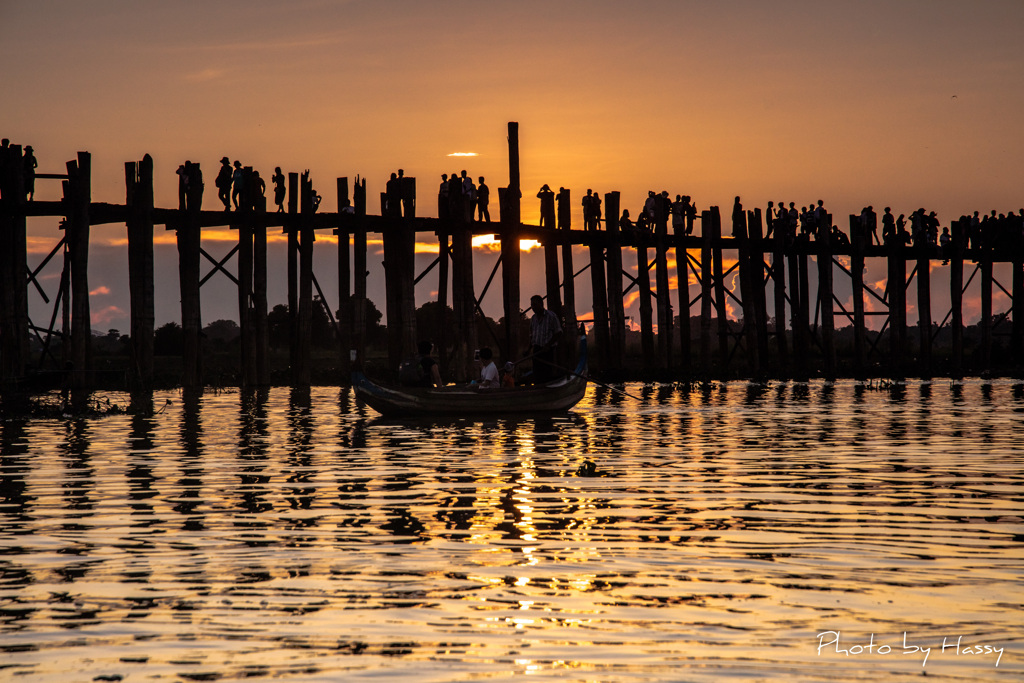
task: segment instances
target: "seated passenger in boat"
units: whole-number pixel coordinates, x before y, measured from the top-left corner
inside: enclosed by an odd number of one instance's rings
[[[479,383],[479,388],[484,389],[499,388],[501,384],[499,378],[498,370],[493,360],[493,351],[488,347],[484,347],[480,349],[480,359],[482,364]]]
[[[399,368],[399,380],[404,386],[437,387],[444,386],[440,376],[438,363],[430,356],[433,346],[431,342],[426,340],[418,342],[418,356],[414,359],[404,361]]]

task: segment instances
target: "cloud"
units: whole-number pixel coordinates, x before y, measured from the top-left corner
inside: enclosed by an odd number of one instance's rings
[[[125,319],[128,315],[124,310],[117,306],[111,305],[92,313],[91,320],[92,325],[99,326],[106,325],[116,320],[119,321]]]
[[[110,289],[105,286],[101,286],[89,292],[90,296],[106,295],[110,295]]]
[[[227,75],[228,71],[225,69],[209,67],[196,72],[188,73],[183,75],[183,79],[188,82],[203,83],[210,82],[222,79]]]

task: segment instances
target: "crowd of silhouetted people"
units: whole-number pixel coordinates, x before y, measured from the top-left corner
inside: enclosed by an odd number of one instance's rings
[[[442,174],[438,194],[438,217],[443,220],[450,220],[467,223],[476,220],[483,222],[491,222],[489,209],[490,199],[490,191],[483,176],[479,176],[477,185],[465,169],[460,173]]]

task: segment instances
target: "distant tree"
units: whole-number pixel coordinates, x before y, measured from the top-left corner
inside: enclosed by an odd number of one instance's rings
[[[207,339],[227,344],[232,342],[239,338],[241,331],[239,326],[235,321],[226,319],[220,319],[212,322],[204,327],[203,332]]]
[[[183,334],[182,329],[178,323],[174,322],[169,322],[155,330],[154,337],[154,355],[180,355],[183,341]]]
[[[268,314],[267,322],[268,328],[269,343],[271,347],[276,349],[289,344],[290,336],[290,318],[287,304],[279,304],[274,306]]]
[[[372,345],[378,345],[386,342],[386,327],[380,324],[384,315],[377,308],[371,299],[366,299],[366,308],[367,342]],[[336,316],[343,320],[351,320],[351,312],[354,306],[355,297],[351,295],[347,303],[347,308],[340,309],[336,312]]]
[[[312,342],[314,346],[325,348],[332,346],[336,339],[336,331],[329,318],[327,305],[321,297],[318,295],[314,297],[312,312]]]

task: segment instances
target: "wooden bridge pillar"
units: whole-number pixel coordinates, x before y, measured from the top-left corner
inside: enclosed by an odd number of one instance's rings
[[[747,234],[749,241],[749,272],[754,320],[756,327],[756,345],[760,371],[763,372],[768,362],[768,338],[767,315],[765,292],[765,283],[764,242],[761,210],[758,208],[747,212]]]
[[[577,347],[577,334],[578,324],[575,303],[575,275],[572,250],[573,246],[570,239],[571,221],[571,213],[568,209],[571,205],[571,194],[569,189],[563,189],[559,205],[567,208],[559,214],[559,221],[558,226],[562,233],[560,241],[561,245],[562,277],[562,312],[565,328],[565,343],[567,358],[574,359]],[[574,367],[574,363],[569,364]]]
[[[256,346],[254,336],[253,309],[254,240],[253,235],[255,219],[254,212],[255,197],[257,194],[252,166],[243,168],[243,191],[232,221],[232,228],[238,230],[237,283],[238,310],[240,333],[240,377],[242,389],[252,388],[256,383]]]
[[[182,350],[183,364],[182,385],[185,390],[193,394],[201,393],[203,388],[202,367],[200,272],[201,226],[198,206],[187,206],[180,212],[176,229],[176,238],[179,262],[179,284],[181,304]]]
[[[295,378],[295,370],[299,361],[298,356],[299,341],[298,336],[298,320],[299,298],[298,286],[299,234],[299,205],[300,195],[299,174],[291,171],[288,175],[288,215],[285,230],[287,237],[287,286],[289,326],[289,365],[292,382]]]
[[[596,344],[596,358],[601,369],[606,369],[610,367],[611,347],[609,324],[608,292],[606,275],[605,252],[605,247],[592,239],[589,245],[590,269],[593,313],[594,333]]]
[[[861,229],[859,215],[850,214],[849,218],[851,249],[851,286],[853,299],[854,349],[854,371],[856,379],[861,380],[866,379],[866,339],[863,274],[864,270],[864,255],[865,237]]]
[[[713,304],[712,289],[714,282],[712,275],[713,246],[712,241],[714,230],[711,210],[702,212],[701,221],[702,230],[701,241],[700,277],[701,281],[701,318],[700,341],[700,354],[703,376],[708,376],[713,363],[711,348],[711,315]]]
[[[292,380],[293,386],[308,387],[311,383],[312,300],[312,267],[314,232],[312,225],[314,209],[313,202],[313,188],[308,175],[304,173],[302,177],[300,194],[301,208],[298,216],[299,224],[296,231],[299,237],[298,250],[298,308],[296,338],[296,363],[293,369]]]
[[[388,219],[383,228],[383,239],[384,253],[389,367],[396,370],[402,361],[413,356],[417,347],[415,320],[415,293],[414,289],[415,267],[415,232],[410,215],[408,221],[402,217],[402,206],[397,200],[405,189],[415,194],[414,178],[393,179],[388,181],[389,191],[381,194],[381,214]]]
[[[7,156],[1,161],[6,171],[6,177],[0,179],[3,183],[2,192],[3,199],[9,209],[0,219],[0,378],[6,384],[22,378],[26,372],[29,356],[29,336],[27,284],[27,237],[24,211],[26,200],[21,145],[12,145],[1,152]]]
[[[607,277],[607,291],[609,314],[609,370],[622,370],[625,357],[625,319],[623,301],[622,256],[619,224],[620,218],[620,195],[618,190],[605,194],[606,233],[609,239],[606,255]]]
[[[715,293],[714,297],[717,321],[718,341],[719,371],[721,377],[728,377],[729,350],[728,346],[729,336],[729,326],[727,313],[726,290],[724,279],[721,218],[719,208],[713,205],[710,209],[711,223],[703,225],[705,229],[710,228],[713,251],[712,256],[712,268]]]
[[[1024,250],[1021,243],[1024,236],[1018,235],[1014,241],[1011,264],[1012,270],[1011,298],[1012,312],[1012,321],[1010,345],[1010,357],[1015,359],[1018,366],[1024,361]]]
[[[257,386],[265,386],[269,384],[269,335],[267,285],[267,237],[266,214],[266,196],[258,195],[255,201],[251,231],[252,247],[252,292],[250,322],[253,329],[250,341],[254,347],[254,381]]]
[[[773,251],[772,258],[772,272],[775,322],[773,331],[775,335],[777,348],[777,372],[781,375],[788,369],[788,341],[786,335],[786,231],[784,224],[778,224],[772,232]]]
[[[834,338],[833,279],[833,268],[831,239],[832,225],[832,216],[826,213],[822,217],[822,224],[818,226],[816,241],[818,249],[818,297],[821,320],[821,337],[823,353],[823,365],[824,375],[827,380],[834,380],[836,376],[836,358]]]
[[[932,325],[930,291],[930,261],[932,249],[931,245],[922,239],[922,243],[917,246],[917,303],[919,316],[918,321],[918,354],[919,374],[922,379],[931,379],[932,347]]]
[[[981,334],[980,365],[977,369],[984,376],[991,372],[992,332],[992,302],[993,264],[991,238],[991,230],[989,234],[983,234],[981,248],[978,254],[980,268],[981,308],[980,330]]]
[[[91,188],[91,155],[87,152],[78,152],[77,161],[67,162],[69,196],[65,197],[69,202],[68,241],[71,264],[71,361],[73,369],[72,386],[76,388],[85,388],[88,381],[88,374],[91,369],[91,321],[89,299],[88,268],[89,256]],[[198,258],[195,269],[198,274]]]
[[[691,356],[692,352],[690,314],[689,279],[689,258],[686,246],[685,221],[676,224],[681,230],[674,229],[672,238],[675,250],[679,320],[680,356],[680,370],[687,376],[692,370]]]
[[[357,177],[353,186],[354,225],[352,238],[353,286],[352,309],[352,324],[353,334],[352,347],[356,352],[357,358],[361,361],[365,359],[368,318],[367,291],[367,233],[365,221],[366,213],[366,179]]]
[[[906,357],[906,271],[905,258],[902,245],[894,244],[888,246],[888,275],[887,282],[890,331],[890,377],[901,379],[903,375],[903,368]]]
[[[343,381],[347,381],[351,373],[350,352],[352,345],[352,326],[353,320],[351,298],[352,291],[351,282],[351,251],[349,226],[345,219],[348,214],[344,212],[344,208],[350,205],[348,177],[338,177],[336,181],[337,202],[339,221],[334,231],[338,241],[337,261],[338,271],[338,318],[337,322],[339,365]]]
[[[509,359],[517,358],[521,351],[520,327],[522,318],[520,277],[521,255],[520,244],[521,204],[522,194],[521,190],[519,144],[519,128],[517,122],[508,122],[509,183],[502,204],[500,217],[501,227],[500,243],[502,264],[503,308],[506,335],[505,344]],[[472,261],[472,251],[470,248],[468,258]],[[473,324],[474,340],[477,327]],[[473,323],[473,318],[468,321]]]
[[[643,232],[637,236],[637,241],[635,249],[637,268],[637,282],[639,293],[639,309],[642,356],[642,365],[646,371],[658,366],[658,358],[655,352],[653,320],[652,293],[650,279],[650,264],[648,260],[648,251],[649,241],[651,236],[649,232]]]
[[[963,358],[963,318],[962,309],[963,287],[963,258],[969,224],[969,219],[962,219],[952,224],[951,235],[950,286],[951,316],[951,364],[950,373],[954,379],[962,378]]]
[[[804,382],[807,378],[807,356],[808,352],[807,327],[807,320],[803,297],[805,293],[804,280],[806,276],[806,260],[801,260],[801,256],[798,252],[802,245],[795,242],[789,247],[787,256],[789,271],[789,288],[791,321],[790,325],[793,337],[793,358],[792,371],[794,379]]]
[[[669,246],[668,227],[668,210],[666,206],[662,217],[658,220],[655,235],[655,276],[657,299],[658,347],[659,368],[668,368],[672,367],[673,331],[673,320],[667,259],[667,254]],[[666,205],[669,200],[665,198]]]
[[[127,222],[130,311],[131,368],[130,375],[133,387],[147,389],[152,387],[154,368],[154,336],[155,314],[154,277],[154,225],[152,212],[154,208],[153,160],[147,153],[140,162],[125,162],[126,194],[126,204],[131,208]]]
[[[737,242],[739,282],[743,321],[742,332],[749,371],[752,377],[761,377],[760,356],[757,342],[759,325],[755,303],[755,254],[748,227],[748,213],[741,211],[734,211],[732,217],[732,233]],[[761,254],[756,254],[757,259]]]

